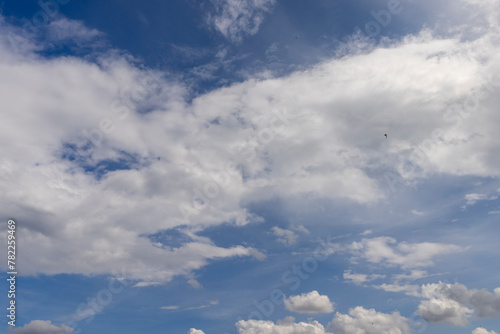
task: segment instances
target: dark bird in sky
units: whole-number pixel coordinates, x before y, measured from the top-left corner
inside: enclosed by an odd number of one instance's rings
[[[386,138],[388,137],[387,134],[384,134]]]

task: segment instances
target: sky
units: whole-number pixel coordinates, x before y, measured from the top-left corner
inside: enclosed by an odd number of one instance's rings
[[[7,231],[9,219],[15,219],[17,228],[16,327],[10,326],[2,315],[2,332],[24,334],[103,333],[200,334],[394,334],[413,333],[500,334],[500,250],[498,246],[500,207],[500,113],[500,0],[206,0],[44,0],[4,1],[0,5],[0,147],[0,229]],[[2,252],[0,281],[4,307],[8,307],[7,252]],[[7,250],[7,236],[0,238],[0,248]]]

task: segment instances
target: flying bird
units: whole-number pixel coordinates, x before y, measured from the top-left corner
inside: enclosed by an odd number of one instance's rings
[[[388,137],[387,134],[384,134],[386,138]]]

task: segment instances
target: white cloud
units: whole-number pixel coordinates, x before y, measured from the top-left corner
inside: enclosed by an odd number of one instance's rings
[[[61,18],[51,22],[47,26],[48,36],[51,42],[58,42],[67,40],[71,40],[79,44],[85,43],[90,41],[102,35],[98,30],[94,29],[90,29],[85,26],[81,21],[70,20],[65,18]]]
[[[412,210],[411,213],[414,215],[422,216],[426,214],[425,213],[421,211],[416,210]]]
[[[446,322],[456,326],[465,326],[468,322],[468,318],[473,314],[473,310],[453,300],[432,298],[421,302],[416,313],[419,315],[427,322],[440,323]]]
[[[198,330],[198,329],[191,328],[188,332],[188,334],[205,334],[202,330]]]
[[[296,243],[298,239],[298,235],[294,232],[290,230],[283,229],[278,227],[273,227],[272,230],[274,235],[278,237],[277,241],[282,243],[287,246],[290,246]]]
[[[487,329],[480,327],[472,331],[472,334],[497,334],[497,332],[496,332],[492,330],[493,331],[488,331]]]
[[[404,269],[431,266],[435,257],[459,251],[460,247],[449,244],[431,243],[427,242],[421,243],[410,243],[402,242],[398,243],[396,239],[389,237],[379,237],[370,239],[363,239],[359,242],[354,242],[351,244],[340,248],[353,254],[355,258],[361,258],[372,263],[378,263],[390,266],[399,266]]]
[[[337,313],[334,318],[329,324],[327,328],[328,332],[332,332],[338,334],[378,334],[382,333],[395,334],[410,333],[409,320],[398,313],[400,312],[395,312],[388,314],[377,312],[373,309],[365,309],[359,306],[350,310],[348,315]]]
[[[312,321],[308,323],[303,322],[295,323],[292,321],[296,320],[292,317],[288,317],[283,320],[276,323],[276,324],[271,321],[250,320],[246,321],[242,320],[236,323],[236,325],[239,334],[325,334],[325,329],[318,321]]]
[[[307,228],[302,225],[298,225],[300,226],[295,226],[292,228],[296,231],[307,235],[311,233],[310,232]]]
[[[291,296],[283,301],[286,309],[293,312],[300,313],[312,314],[317,313],[330,313],[334,311],[334,307],[333,304],[326,295],[320,295],[315,289],[314,291],[295,296]]]
[[[402,274],[394,275],[394,279],[397,281],[412,281],[424,278],[430,276],[427,271],[423,270],[411,270],[410,273],[406,274]]]
[[[52,324],[51,321],[38,320],[34,320],[29,323],[21,327],[13,328],[9,327],[10,333],[21,334],[58,334],[73,333],[74,329],[65,325],[57,326]]]
[[[457,326],[465,326],[473,314],[478,317],[500,317],[500,288],[496,288],[493,293],[483,290],[474,289],[470,290],[465,286],[459,283],[451,284],[440,283],[436,284],[428,284],[422,286],[422,296],[428,299],[423,301],[419,305],[417,313],[426,321],[439,323],[444,322],[450,323]]]
[[[420,296],[420,286],[407,284],[408,285],[401,285],[397,283],[391,284],[383,283],[385,284],[377,285],[373,285],[374,288],[383,290],[389,292],[403,292],[408,295],[411,296]]]
[[[486,200],[494,200],[498,199],[498,196],[489,196],[486,194],[470,193],[472,194],[467,194],[465,195],[466,203],[461,207],[464,209],[468,206],[474,205],[475,204],[479,201]]]
[[[193,288],[197,289],[201,289],[203,287],[199,281],[193,278],[192,278],[187,281],[189,285],[191,285]]]
[[[188,275],[211,261],[238,256],[264,256],[256,250],[241,246],[227,248],[219,247],[209,240],[187,242],[175,247],[154,243],[145,236],[184,225],[193,230],[224,223],[242,225],[259,220],[246,209],[251,201],[278,198],[286,199],[309,193],[325,200],[345,200],[361,204],[371,204],[383,198],[386,186],[365,170],[382,172],[396,167],[406,181],[438,172],[449,175],[498,176],[498,136],[500,120],[497,110],[500,94],[493,94],[482,102],[481,112],[470,114],[465,123],[460,113],[447,115],[459,119],[455,123],[442,118],[453,102],[462,101],[485,82],[495,91],[498,87],[488,74],[500,72],[500,60],[494,40],[498,35],[493,28],[475,40],[436,36],[427,30],[366,52],[328,60],[305,71],[298,71],[286,77],[245,81],[187,100],[188,87],[164,78],[163,73],[143,70],[115,52],[86,59],[63,57],[44,58],[35,52],[38,47],[21,36],[21,31],[1,21],[0,28],[0,95],[5,111],[0,127],[0,141],[3,154],[0,160],[0,179],[2,210],[24,222],[20,228],[26,245],[19,257],[20,269],[26,275],[67,273],[88,275],[107,274],[129,267],[130,276],[146,284],[167,282],[177,275]],[[397,245],[386,239],[368,239],[352,251],[369,262],[413,268],[432,264],[435,256],[455,250],[454,246],[428,243]],[[265,1],[223,1],[213,19],[229,38],[237,39],[245,31],[252,34],[270,3]],[[438,128],[444,132],[426,148],[425,159],[416,161],[419,170],[410,172],[398,163],[410,155],[410,148],[419,145],[423,135]],[[129,169],[110,171],[98,177],[87,169],[123,159],[131,164]],[[391,141],[379,140],[389,124],[393,125]],[[343,151],[354,157],[347,165]],[[82,130],[91,135],[96,146],[83,135]],[[6,240],[0,239],[0,247],[4,247]],[[231,27],[225,22],[238,22]]]
[[[175,305],[171,305],[173,306],[164,306],[160,307],[160,309],[167,310],[175,310],[179,309],[179,307]]]
[[[240,42],[245,35],[253,35],[257,33],[266,13],[272,10],[276,2],[275,0],[212,0],[215,7],[215,13],[208,17],[209,24],[211,25],[226,38],[234,42]]]
[[[353,274],[351,270],[346,270],[345,272],[344,270],[343,278],[347,280],[349,280],[353,283],[358,285],[375,280],[381,278],[385,278],[386,276],[385,275],[373,274],[369,275],[365,274]]]

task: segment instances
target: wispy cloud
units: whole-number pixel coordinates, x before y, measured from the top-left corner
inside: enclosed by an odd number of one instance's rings
[[[209,15],[208,20],[209,24],[215,28],[219,32],[228,39],[233,42],[240,42],[244,36],[253,35],[257,33],[266,13],[270,12],[274,6],[276,2],[275,0],[211,0],[215,8],[215,12]]]

